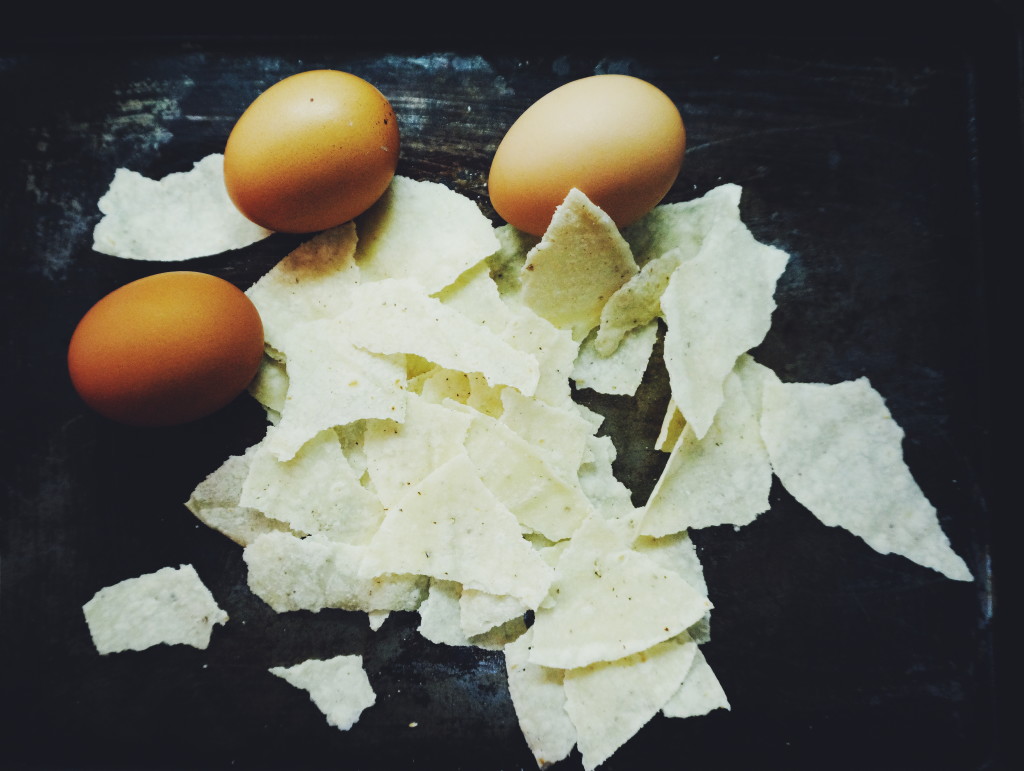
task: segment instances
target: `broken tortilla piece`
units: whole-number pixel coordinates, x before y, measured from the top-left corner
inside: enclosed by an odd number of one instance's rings
[[[585,771],[591,771],[600,765],[656,715],[681,686],[694,660],[698,647],[686,634],[682,634],[620,660],[596,663],[586,667],[566,671],[564,678],[566,709],[577,731],[577,741]]]
[[[664,716],[681,718],[701,716],[717,709],[731,709],[725,692],[699,647],[691,666],[679,689],[662,708]]]
[[[759,431],[759,415],[750,404],[739,375],[733,371],[726,378],[723,389],[724,399],[704,439],[698,439],[689,423],[685,426],[647,502],[641,530],[645,535],[662,536],[690,529],[729,524],[739,526],[748,524],[769,508],[769,496],[772,480],[772,468]]]
[[[723,383],[739,357],[761,342],[768,331],[775,306],[774,293],[776,284],[788,261],[788,255],[778,248],[759,243],[742,222],[727,219],[720,225],[713,225],[695,256],[681,262],[672,275],[661,301],[663,315],[667,328],[664,343],[664,357],[670,380],[671,395],[698,440],[705,436],[724,397]]]
[[[397,174],[381,199],[356,220],[359,241],[355,258],[365,282],[396,278],[415,280],[431,295],[452,283],[464,272],[499,249],[500,244],[490,223],[473,201],[437,182],[418,181]]]
[[[864,377],[832,385],[817,383],[784,383],[777,378],[764,381],[761,429],[774,471],[788,491],[826,525],[844,527],[882,554],[895,553],[956,580],[972,581],[972,575],[964,560],[954,552],[939,522],[936,511],[913,478],[903,458],[902,443],[904,433],[891,416],[882,397]]]
[[[178,261],[208,256],[244,247],[268,237],[272,232],[256,225],[241,214],[228,197],[223,178],[223,154],[211,154],[195,163],[190,171],[171,173],[157,181],[129,169],[118,168],[107,191],[99,200],[98,205],[103,216],[93,230],[93,249],[100,253],[128,259],[158,261]]]
[[[530,662],[529,655],[532,642],[532,630],[528,630],[519,639],[505,646],[504,652],[509,691],[523,736],[540,769],[544,769],[568,756],[576,743],[576,729],[565,708],[564,670],[546,667]]]
[[[186,564],[176,568],[166,567],[155,572],[128,579],[99,590],[82,608],[95,647],[100,654],[133,650],[142,650],[160,644],[183,644],[202,649],[208,648],[213,626],[227,622],[228,616],[219,606],[192,566]]]
[[[549,601],[535,613],[533,646],[530,655],[531,662],[551,667],[570,669],[587,666],[596,662],[616,660],[645,650],[678,635],[702,618],[712,604],[677,573],[667,569],[650,557],[631,548],[636,526],[630,521],[606,521],[599,515],[591,515],[575,534],[558,561]]]
[[[359,573],[365,578],[404,573],[460,582],[463,586],[498,595],[510,595],[520,600],[529,608],[537,607],[547,592],[553,571],[522,536],[520,525],[513,514],[487,489],[467,455],[461,454],[446,461],[409,491],[390,508],[382,525],[367,548]]]
[[[630,250],[611,218],[574,187],[555,211],[552,220],[539,244],[529,251],[520,276],[522,302],[559,328],[570,329],[575,339],[582,340],[590,330],[599,324],[601,311],[608,298],[639,270]]]
[[[271,667],[269,671],[294,686],[307,691],[312,701],[325,716],[328,723],[343,731],[350,729],[358,720],[363,712],[375,703],[376,697],[363,666],[362,656],[356,655],[342,655],[326,660],[310,659],[289,667]]]

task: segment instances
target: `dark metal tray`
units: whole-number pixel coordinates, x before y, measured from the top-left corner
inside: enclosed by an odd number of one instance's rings
[[[76,320],[103,294],[136,277],[181,266],[218,274],[245,288],[299,242],[282,234],[237,252],[170,265],[120,260],[91,251],[98,199],[120,165],[157,178],[221,149],[235,118],[262,89],[292,72],[320,67],[350,70],[372,81],[391,99],[404,131],[400,174],[443,182],[473,198],[490,217],[485,174],[502,132],[532,101],[564,81],[598,72],[626,72],[652,80],[677,101],[687,123],[689,153],[669,200],[689,200],[726,181],[743,185],[742,214],[758,238],[790,252],[771,332],[755,354],[787,380],[835,382],[867,375],[904,428],[906,460],[978,580],[956,583],[896,556],[880,556],[853,535],[823,526],[776,485],[770,511],[744,529],[714,528],[694,533],[716,608],[706,654],[729,695],[733,709],[685,721],[656,718],[602,768],[969,769],[996,768],[993,559],[998,521],[990,408],[992,265],[1010,243],[1003,215],[1020,205],[1020,29],[991,22],[954,35],[709,36],[679,44],[667,35],[596,40],[531,38],[522,46],[405,35],[386,41],[223,37],[8,42],[0,57],[0,92],[7,107],[0,130],[4,363],[9,389],[3,419],[5,509],[0,534],[0,659],[3,663],[0,766],[12,768],[527,769],[535,766],[514,718],[500,654],[432,645],[418,637],[416,614],[395,614],[374,634],[359,613],[275,613],[248,592],[240,547],[196,521],[182,504],[201,478],[262,435],[263,411],[245,396],[212,418],[177,428],[141,431],[110,424],[84,408],[70,387],[63,358]],[[101,587],[148,571],[191,562],[231,618],[204,652],[179,646],[99,657],[92,645],[80,607]],[[267,674],[267,667],[339,653],[361,653],[379,700],[350,732],[331,728],[302,692]],[[643,502],[665,457],[649,449],[668,395],[658,360],[636,399],[579,394],[602,414],[620,452],[616,471]],[[557,768],[579,768],[576,752]]]

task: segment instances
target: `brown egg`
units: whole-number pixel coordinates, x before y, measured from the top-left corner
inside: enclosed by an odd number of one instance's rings
[[[375,86],[353,74],[332,70],[311,70],[283,79],[263,92],[241,115],[228,138],[224,154],[225,185],[230,198],[245,217],[270,230],[295,233],[314,232],[345,223],[368,209],[386,190],[395,172],[399,154],[399,131],[397,119],[389,102]]]
[[[263,355],[263,328],[259,313],[245,293],[224,279],[200,272],[176,271],[153,275],[124,285],[104,297],[87,312],[73,332],[68,351],[68,368],[73,385],[85,402],[97,412],[118,422],[141,426],[175,425],[201,418],[225,406],[243,391],[256,374]]]
[[[487,182],[494,211],[515,227],[538,236],[543,235],[554,211],[573,187],[582,191],[622,228],[640,218],[664,198],[679,174],[685,149],[685,128],[678,109],[665,93],[646,81],[632,76],[608,74],[588,77],[564,84],[535,102],[512,125],[496,150]]]

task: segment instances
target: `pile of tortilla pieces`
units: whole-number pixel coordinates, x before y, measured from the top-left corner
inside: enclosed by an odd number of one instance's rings
[[[845,527],[880,552],[899,554],[958,581],[972,578],[902,459],[902,432],[866,378],[835,384],[786,383],[749,355],[768,332],[787,253],[757,241],[740,219],[740,187],[727,183],[690,202],[665,204],[622,231],[578,189],[568,195],[541,239],[491,223],[472,201],[440,184],[400,176],[370,212],[301,244],[247,290],[266,326],[266,359],[250,390],[268,414],[266,437],[200,481],[187,505],[198,518],[242,546],[250,590],[279,612],[341,609],[366,613],[374,630],[395,610],[419,613],[419,632],[433,643],[503,652],[511,696],[526,742],[541,768],[579,751],[585,770],[599,766],[655,716],[695,717],[730,705],[700,647],[710,639],[711,600],[689,530],[716,525],[743,526],[767,510],[773,475],[825,525]],[[206,647],[213,626],[228,621],[189,565],[103,588],[84,610],[101,653],[171,641]],[[629,397],[636,394],[661,335],[671,394],[657,446],[668,458],[648,500],[639,506],[613,472],[615,437],[602,434],[602,417],[573,399],[576,388]],[[346,730],[375,699],[359,655],[270,670],[309,693],[331,724]],[[132,605],[124,592],[159,601]],[[157,637],[130,639],[148,626]]]

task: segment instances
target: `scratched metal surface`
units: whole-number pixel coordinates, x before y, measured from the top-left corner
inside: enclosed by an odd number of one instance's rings
[[[430,645],[416,634],[416,614],[395,614],[374,634],[360,615],[338,612],[275,614],[248,592],[240,548],[196,522],[181,504],[204,475],[260,437],[263,413],[245,396],[207,421],[160,431],[131,430],[104,422],[78,403],[63,369],[67,341],[80,315],[103,294],[136,277],[179,266],[205,270],[247,287],[298,241],[281,235],[236,252],[177,265],[122,261],[90,250],[97,200],[121,165],[157,178],[220,150],[235,118],[262,89],[291,72],[324,66],[360,73],[392,99],[404,134],[399,174],[443,182],[474,199],[487,215],[486,168],[505,129],[532,100],[565,81],[598,72],[623,72],[649,78],[675,99],[687,123],[689,148],[682,174],[667,200],[688,200],[726,181],[744,186],[743,215],[756,235],[792,254],[778,289],[773,328],[756,355],[788,380],[833,382],[868,375],[906,431],[906,460],[978,580],[957,584],[897,557],[878,555],[850,534],[824,527],[776,486],[770,511],[744,529],[713,528],[695,534],[715,607],[706,654],[730,697],[733,709],[686,721],[654,720],[602,767],[609,769],[700,768],[981,769],[993,759],[992,506],[989,489],[982,273],[991,247],[978,184],[987,149],[978,134],[979,59],[971,46],[706,40],[701,46],[549,44],[529,49],[411,46],[339,50],[328,41],[206,40],[111,44],[86,50],[23,46],[0,61],[0,91],[19,108],[4,118],[2,204],[5,364],[14,394],[4,417],[6,507],[0,546],[0,631],[3,701],[12,707],[0,725],[0,765],[12,768],[375,768],[516,769],[534,766],[510,705],[500,654]],[[177,646],[99,657],[91,645],[80,608],[99,588],[133,575],[191,562],[231,618],[203,652]],[[349,733],[330,728],[302,692],[267,674],[267,667],[339,653],[361,653],[379,700]],[[643,502],[665,457],[650,450],[668,395],[658,354],[636,399],[579,394],[604,415],[619,452],[616,471]],[[580,768],[575,751],[558,769]]]

